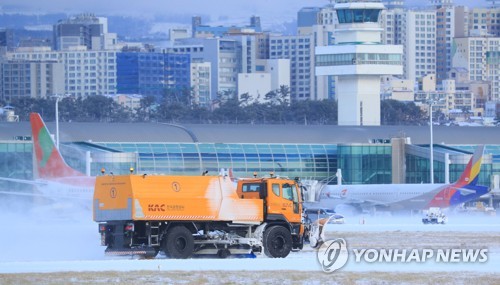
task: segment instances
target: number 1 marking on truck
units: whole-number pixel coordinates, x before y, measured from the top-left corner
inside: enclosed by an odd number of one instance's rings
[[[173,182],[172,185],[172,190],[175,192],[179,192],[181,190],[180,185],[178,182]]]
[[[113,186],[110,191],[110,197],[112,198],[116,198],[117,191],[116,190]]]

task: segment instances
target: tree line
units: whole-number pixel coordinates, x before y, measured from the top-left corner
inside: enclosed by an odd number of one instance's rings
[[[96,95],[85,97],[67,97],[60,99],[58,104],[59,120],[63,122],[158,122],[212,124],[285,124],[337,125],[337,102],[333,100],[326,100],[314,101],[308,100],[288,102],[282,98],[269,97],[263,102],[246,100],[244,95],[241,100],[228,96],[219,96],[216,108],[212,110],[194,104],[190,104],[188,100],[173,100],[166,95],[159,100],[152,96],[147,96],[141,99],[139,108],[131,109],[115,102],[111,97]],[[386,125],[418,125],[426,123],[426,117],[414,103],[405,103],[393,100],[382,100],[381,105],[381,124]],[[46,121],[55,121],[55,98],[16,98],[8,102],[0,101],[0,106],[8,105],[13,106],[21,121],[29,121],[29,112],[39,112]]]

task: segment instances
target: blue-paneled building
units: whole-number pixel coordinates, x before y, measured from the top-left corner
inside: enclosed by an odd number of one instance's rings
[[[154,96],[159,98],[163,96],[167,90],[172,90],[176,91],[189,90],[190,86],[190,54],[184,54],[158,53],[148,52],[122,52],[117,54],[117,94],[139,94],[145,96]]]

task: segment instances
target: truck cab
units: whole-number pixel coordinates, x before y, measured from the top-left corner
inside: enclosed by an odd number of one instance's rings
[[[247,179],[239,180],[237,190],[238,196],[243,199],[263,199],[265,204],[265,212],[269,215],[284,215],[287,220],[291,222],[300,222],[302,210],[300,189],[295,181],[289,179],[273,178],[255,178],[253,179]]]
[[[299,184],[294,180],[275,177],[269,178],[258,178],[242,179],[238,181],[237,193],[240,198],[245,199],[262,199],[264,202],[264,217],[268,224],[283,223],[288,225],[291,231],[294,248],[299,248],[303,245],[302,238],[304,231],[304,227],[302,223],[302,204]]]

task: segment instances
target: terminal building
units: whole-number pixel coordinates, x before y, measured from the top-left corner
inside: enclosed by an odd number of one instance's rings
[[[333,184],[337,183],[336,176],[337,168],[342,170],[342,184],[430,183],[429,127],[423,126],[397,126],[367,127],[284,125],[190,125],[184,126],[156,123],[60,123],[61,151],[68,164],[82,172],[93,176],[100,175],[101,167],[115,174],[126,174],[132,166],[138,173],[155,174],[198,175],[207,169],[211,175],[217,175],[221,169],[232,169],[235,177],[251,177],[255,171],[262,176],[274,171],[275,175],[320,180]],[[435,126],[434,131],[434,183],[453,182],[459,178],[476,146],[480,144],[486,144],[479,184],[491,186],[494,176],[500,174],[500,134],[495,127],[447,127]],[[33,156],[30,126],[28,122],[10,123],[0,121],[0,176],[23,179],[33,179]],[[46,123],[51,133],[55,133],[55,123]]]

